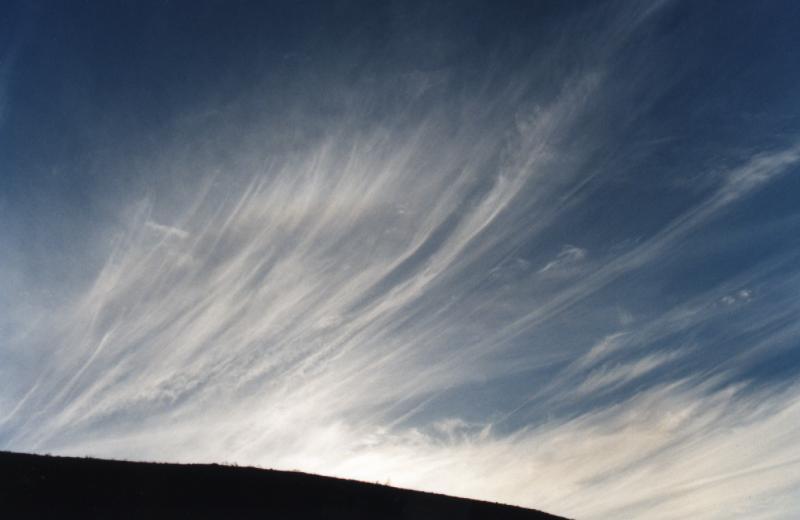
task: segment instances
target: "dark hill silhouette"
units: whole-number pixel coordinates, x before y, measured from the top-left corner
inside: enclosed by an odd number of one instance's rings
[[[302,473],[210,464],[176,464],[131,462],[69,457],[60,457],[0,452],[0,515],[4,518],[148,518],[371,519],[447,519],[540,520],[561,518],[538,511],[504,505]]]

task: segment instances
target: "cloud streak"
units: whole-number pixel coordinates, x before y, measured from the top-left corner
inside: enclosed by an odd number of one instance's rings
[[[643,152],[630,134],[647,130],[673,85],[652,82],[653,69],[620,73],[622,58],[651,62],[653,50],[629,51],[672,5],[667,2],[649,9],[627,6],[568,17],[563,30],[569,35],[602,14],[606,27],[578,49],[562,38],[536,49],[524,62],[499,65],[479,81],[464,82],[458,70],[418,71],[414,77],[381,69],[349,83],[319,74],[348,110],[334,110],[332,116],[290,107],[259,120],[262,91],[240,93],[236,103],[197,107],[198,118],[242,119],[242,128],[212,127],[152,145],[144,192],[130,197],[95,229],[88,280],[61,290],[56,304],[38,300],[1,322],[0,448],[28,451],[181,461],[227,461],[335,475],[529,506],[580,518],[785,517],[797,509],[800,391],[796,378],[773,368],[796,354],[800,250],[792,243],[751,258],[743,241],[717,241],[720,226],[735,226],[739,213],[795,181],[800,151],[795,137],[726,154],[724,168],[688,158],[673,168],[705,180],[700,187],[678,188],[654,174],[673,141],[660,140]],[[778,220],[758,215],[752,219],[752,237],[770,241]],[[141,163],[122,152],[114,163],[121,170]],[[616,95],[640,95],[634,115]],[[650,204],[628,207],[653,191],[660,196]],[[256,124],[241,115],[242,106],[254,109]],[[741,263],[723,259],[729,248],[741,256]],[[541,77],[541,70],[553,70],[552,88]],[[567,61],[581,64],[573,70],[552,66]],[[2,279],[13,277],[15,265],[0,270]],[[619,166],[629,161],[640,177]]]

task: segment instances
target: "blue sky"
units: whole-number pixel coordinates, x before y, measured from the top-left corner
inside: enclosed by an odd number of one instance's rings
[[[529,506],[579,518],[793,518],[800,510],[800,381],[800,232],[800,60],[800,7],[794,2],[679,2],[41,2],[6,2],[0,12],[0,449],[152,460],[229,462],[307,471]]]

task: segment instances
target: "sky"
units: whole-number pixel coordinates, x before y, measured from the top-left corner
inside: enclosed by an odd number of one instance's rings
[[[386,1],[9,1],[0,6],[0,450],[177,462],[213,462],[305,471],[532,507],[576,518],[796,518],[800,511],[800,2],[787,1]]]

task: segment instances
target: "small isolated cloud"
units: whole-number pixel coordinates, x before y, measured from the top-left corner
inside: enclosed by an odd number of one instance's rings
[[[149,219],[144,225],[149,229],[155,231],[162,235],[167,236],[174,237],[182,239],[188,237],[188,232],[178,228],[157,223]]]
[[[552,272],[560,271],[574,266],[586,258],[586,250],[566,243],[556,257],[539,270],[539,273]]]
[[[726,305],[733,305],[737,303],[744,303],[748,302],[752,299],[753,295],[751,290],[747,289],[742,289],[734,293],[728,294],[720,298],[720,302]]]

